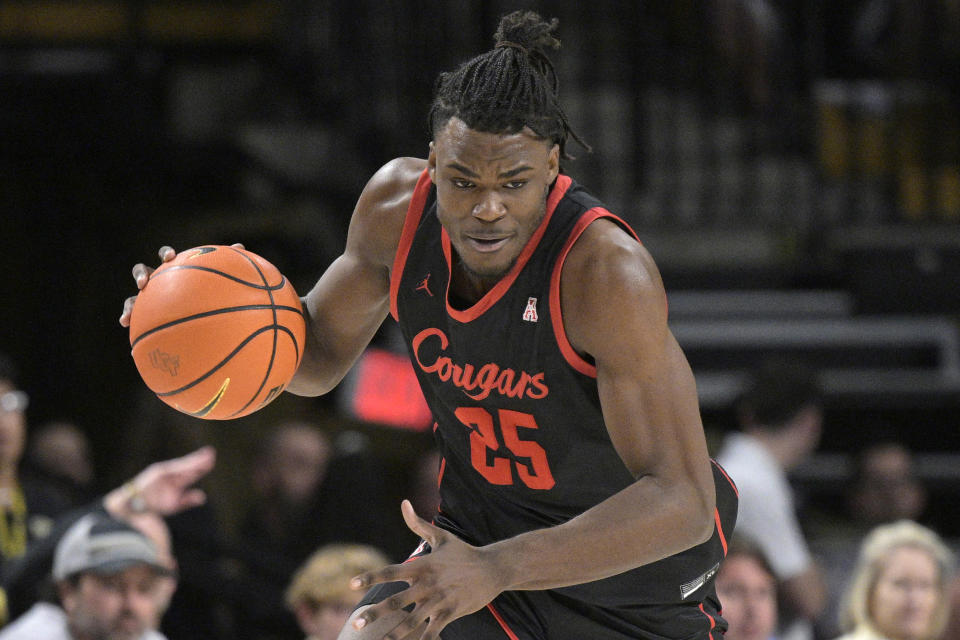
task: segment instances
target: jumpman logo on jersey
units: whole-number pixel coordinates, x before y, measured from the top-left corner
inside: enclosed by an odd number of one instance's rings
[[[418,284],[415,288],[416,291],[423,290],[432,297],[433,293],[430,291],[428,282],[431,275],[429,272]]]
[[[522,318],[524,321],[535,322],[539,321],[536,307],[537,302],[537,298],[533,297],[529,297]]]

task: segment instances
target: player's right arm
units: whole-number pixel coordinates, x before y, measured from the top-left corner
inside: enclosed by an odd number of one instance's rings
[[[307,339],[302,363],[287,390],[298,395],[318,395],[328,392],[341,380],[366,347],[389,312],[390,274],[406,214],[416,182],[426,165],[426,160],[401,158],[388,163],[374,175],[363,190],[352,215],[344,253],[334,261],[303,300],[307,330]]]
[[[330,391],[344,376],[369,343],[389,311],[390,273],[409,204],[416,182],[426,166],[425,159],[399,158],[388,163],[375,173],[364,188],[352,214],[344,253],[334,261],[307,295],[303,299],[307,335],[302,362],[287,390],[299,395],[319,395]],[[133,276],[139,290],[145,286],[154,270],[143,263],[133,267]],[[126,300],[119,323],[128,328],[136,295]],[[165,246],[159,252],[162,263],[170,261],[177,255],[171,247]]]

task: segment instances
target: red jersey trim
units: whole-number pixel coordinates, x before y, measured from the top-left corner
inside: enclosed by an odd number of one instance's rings
[[[399,322],[397,300],[402,272],[411,248],[415,233],[423,213],[426,201],[432,184],[427,170],[425,169],[418,180],[414,190],[406,215],[391,273],[390,292],[390,312],[394,319]]]
[[[437,487],[438,491],[441,489],[446,465],[446,458],[441,456],[441,460],[437,476]],[[441,498],[437,505],[437,509],[438,513],[443,513],[443,509],[442,498]]]
[[[736,495],[739,499],[739,492],[737,487],[735,483],[731,477],[727,473],[723,467],[718,464],[715,460],[711,459],[711,461],[717,468],[730,484]]]
[[[551,218],[557,205],[571,185],[572,181],[570,177],[565,175],[559,175],[546,201],[546,211],[543,219],[521,252],[508,274],[503,278],[474,305],[463,311],[453,308],[449,302],[449,290],[451,278],[447,285],[447,290],[445,294],[447,311],[450,316],[457,321],[466,323],[480,316],[501,298],[514,282],[538,245],[547,228]],[[445,258],[449,269],[452,274],[452,248],[446,229],[442,229],[442,245]]]
[[[717,531],[722,545],[724,558],[727,556],[728,550],[728,545],[727,540],[722,527],[720,515],[718,509],[715,508],[715,522]]]
[[[486,606],[504,631],[510,640],[519,640],[518,636],[512,631],[496,609],[493,607],[492,602]]]
[[[702,603],[699,605],[699,609],[708,619],[710,624],[709,631],[708,635],[709,635],[710,640],[713,640],[713,636],[712,631],[716,626],[716,622],[714,618],[710,614],[706,612]]]
[[[640,242],[639,238],[623,220],[601,207],[596,207],[585,212],[577,222],[564,245],[554,266],[551,278],[549,300],[552,324],[559,348],[564,357],[573,368],[584,375],[596,378],[596,367],[578,354],[570,343],[564,328],[561,310],[560,295],[560,283],[563,264],[570,250],[588,226],[599,218],[607,218],[615,221],[636,240]]]

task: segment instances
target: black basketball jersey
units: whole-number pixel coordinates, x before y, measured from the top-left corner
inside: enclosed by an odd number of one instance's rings
[[[635,481],[612,445],[603,420],[596,383],[596,366],[575,352],[565,335],[560,310],[560,272],[570,248],[586,227],[597,218],[613,219],[635,237],[629,227],[566,175],[559,175],[548,197],[546,214],[511,269],[483,298],[465,310],[456,308],[449,300],[452,246],[436,215],[435,191],[425,171],[418,182],[409,208],[391,277],[391,314],[398,320],[424,394],[435,419],[435,438],[443,459],[440,474],[441,506],[436,522],[473,544],[485,544],[534,529],[563,523],[621,490]],[[610,578],[553,591],[584,603],[613,607],[674,603],[697,606],[713,585],[710,580],[725,552],[724,526],[732,529],[736,506],[731,485],[718,472],[718,526],[713,539],[683,553]],[[692,614],[689,631],[713,619],[700,609]]]

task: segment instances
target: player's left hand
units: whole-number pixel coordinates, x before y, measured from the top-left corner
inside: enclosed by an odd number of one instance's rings
[[[350,585],[357,590],[379,583],[397,581],[407,582],[410,587],[364,610],[353,622],[355,628],[360,629],[387,615],[395,616],[405,607],[414,603],[414,608],[404,616],[383,637],[390,640],[435,640],[447,623],[484,607],[502,591],[497,566],[485,549],[467,544],[451,533],[433,525],[417,515],[409,501],[405,499],[400,507],[408,528],[430,544],[432,552],[397,565],[393,565],[357,576]]]

